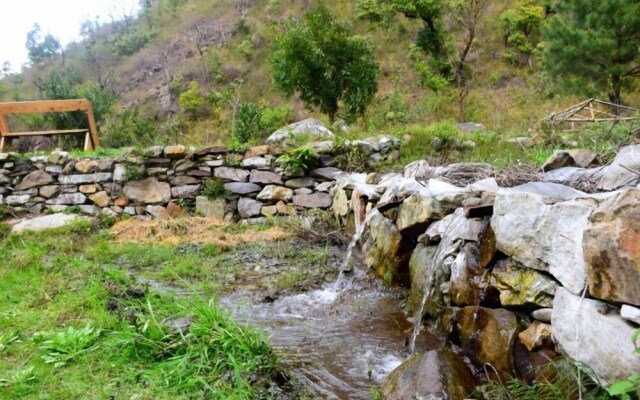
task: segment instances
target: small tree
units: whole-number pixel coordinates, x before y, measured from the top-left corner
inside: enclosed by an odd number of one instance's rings
[[[327,114],[332,123],[335,119],[341,101],[345,111],[345,117],[350,120],[364,114],[366,107],[372,100],[377,90],[378,65],[375,60],[372,46],[365,38],[358,36],[350,36],[349,27],[339,22],[323,4],[305,14],[303,21],[290,20],[287,24],[285,33],[277,39],[276,49],[270,58],[273,69],[273,76],[276,86],[288,96],[298,92],[302,100],[309,105],[319,107],[320,111]]]
[[[199,90],[199,84],[195,81],[191,81],[188,90],[180,94],[178,101],[180,107],[186,112],[190,114],[194,120],[197,116],[198,112],[205,102],[204,98],[200,95]]]
[[[563,78],[563,84],[579,92],[592,91],[607,91],[609,99],[613,104],[620,104],[622,88],[628,87],[640,73],[640,0],[564,0],[556,3],[554,10],[555,14],[550,18],[543,31],[545,41],[544,48],[544,66],[551,76]],[[614,112],[618,111],[616,106]]]

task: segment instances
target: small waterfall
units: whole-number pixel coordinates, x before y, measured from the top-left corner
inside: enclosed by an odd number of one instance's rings
[[[417,312],[414,317],[414,327],[409,343],[409,354],[412,355],[415,353],[415,344],[420,331],[420,328],[422,320],[423,313],[428,299],[428,291],[423,297],[419,308]]]
[[[363,221],[354,234],[353,238],[348,246],[345,258],[341,264],[339,274],[337,279],[333,286],[334,291],[338,292],[346,289],[350,286],[348,282],[343,288],[343,281],[345,276],[345,272],[352,257],[353,251],[357,245],[364,232],[370,221],[374,215],[378,214],[377,209],[373,208],[366,214],[364,221]]]

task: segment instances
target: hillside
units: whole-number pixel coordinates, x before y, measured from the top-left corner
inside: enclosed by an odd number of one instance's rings
[[[107,24],[87,20],[83,26],[84,40],[66,47],[63,57],[55,55],[45,62],[4,78],[0,90],[0,100],[29,100],[48,96],[42,84],[54,70],[63,70],[63,79],[55,84],[79,87],[95,86],[115,96],[116,104],[100,125],[106,145],[117,146],[175,142],[190,144],[229,143],[231,125],[239,106],[246,102],[257,104],[268,116],[268,128],[273,129],[285,123],[311,116],[326,120],[317,110],[308,110],[299,99],[287,99],[274,89],[268,57],[273,50],[276,37],[282,33],[284,22],[291,17],[298,18],[315,5],[315,1],[296,2],[283,0],[244,0],[239,2],[228,0],[157,0],[144,2],[141,14]],[[513,0],[489,1],[479,21],[467,60],[469,75],[464,107],[460,109],[458,88],[452,83],[434,88],[424,70],[426,57],[414,44],[422,25],[420,19],[409,19],[399,12],[375,22],[356,17],[363,13],[356,9],[356,2],[329,0],[325,4],[338,19],[352,24],[354,33],[367,36],[373,43],[380,69],[377,95],[363,118],[352,127],[351,135],[385,133],[414,133],[424,126],[443,120],[479,122],[500,137],[538,136],[536,125],[545,116],[580,101],[584,97],[567,95],[556,89],[542,71],[536,42],[532,42],[527,56],[507,40],[502,15],[506,10],[517,10],[524,3]],[[180,94],[187,91],[192,80],[197,82],[200,95],[210,101],[191,114],[185,113],[178,104]],[[451,20],[445,20],[455,54],[464,44],[463,35]],[[638,93],[625,93],[624,102],[638,104]],[[12,122],[32,124],[42,122],[38,120]],[[362,0],[363,5],[376,3]]]

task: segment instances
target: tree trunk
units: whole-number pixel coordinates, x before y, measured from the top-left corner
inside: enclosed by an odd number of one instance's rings
[[[617,106],[621,105],[621,88],[622,84],[621,80],[621,76],[618,74],[611,77],[611,84],[610,91],[608,95],[609,99],[611,103],[615,104],[615,106],[612,106],[612,114],[619,116],[620,112],[620,108]]]

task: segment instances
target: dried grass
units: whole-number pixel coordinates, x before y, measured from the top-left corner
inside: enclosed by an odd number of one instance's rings
[[[144,219],[131,219],[117,222],[110,231],[114,236],[116,242],[120,243],[131,242],[175,244],[185,243],[216,244],[222,246],[231,246],[244,243],[284,240],[292,235],[279,227],[273,227],[260,231],[255,230],[248,226],[246,231],[237,233],[225,232],[224,228],[229,225],[216,217],[186,217],[166,220]]]

